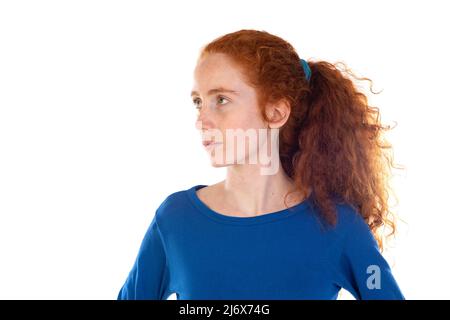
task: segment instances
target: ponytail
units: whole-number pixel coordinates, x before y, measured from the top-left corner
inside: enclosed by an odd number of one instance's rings
[[[305,190],[309,190],[309,197],[327,222],[334,225],[336,221],[335,203],[346,203],[350,205],[362,215],[376,238],[381,249],[383,248],[383,236],[377,232],[380,226],[388,226],[391,230],[390,236],[395,233],[395,216],[389,209],[387,201],[393,191],[389,184],[391,167],[398,168],[392,162],[391,145],[382,137],[383,130],[390,130],[391,126],[385,126],[380,123],[379,109],[368,105],[367,97],[355,87],[355,83],[352,79],[373,81],[367,78],[358,78],[342,63],[344,70],[338,69],[339,64],[334,64],[324,61],[308,62],[311,74],[308,91],[294,108],[304,110],[295,114],[300,117],[295,129],[289,134],[283,134],[284,138],[294,134],[298,143],[296,150],[283,154],[284,162],[294,181]],[[280,147],[285,141],[289,146],[289,140],[280,141]]]

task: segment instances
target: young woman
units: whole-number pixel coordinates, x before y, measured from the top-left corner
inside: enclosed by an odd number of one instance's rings
[[[357,299],[405,299],[388,264],[381,254],[384,240],[379,228],[387,226],[395,233],[393,216],[387,205],[389,187],[388,178],[392,160],[385,151],[391,146],[383,141],[377,108],[369,106],[365,95],[357,90],[349,76],[350,70],[341,71],[333,64],[324,61],[308,62],[300,58],[293,47],[283,39],[263,31],[241,30],[220,37],[203,47],[195,69],[192,99],[199,112],[197,125],[213,166],[227,168],[225,180],[212,185],[198,185],[170,194],[158,208],[141,244],[137,258],[119,294],[117,299],[166,299],[174,292],[178,299],[336,299],[341,288],[348,290]],[[246,147],[239,152],[239,145]]]

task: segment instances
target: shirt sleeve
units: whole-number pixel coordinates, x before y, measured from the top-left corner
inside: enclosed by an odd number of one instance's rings
[[[342,254],[340,260],[341,286],[352,294],[357,300],[403,300],[405,299],[393,275],[389,265],[380,252],[377,242],[369,227],[362,217],[358,214],[354,214],[345,238]]]
[[[139,249],[138,254],[125,282],[119,292],[117,300],[166,300],[170,294],[169,290],[170,276],[166,255],[163,242],[156,218],[156,213],[151,223],[145,234]]]

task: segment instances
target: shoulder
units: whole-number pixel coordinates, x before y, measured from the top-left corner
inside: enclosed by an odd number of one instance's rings
[[[335,205],[336,211],[336,223],[331,229],[331,233],[338,237],[339,239],[343,240],[348,237],[355,236],[360,236],[361,234],[370,236],[371,232],[368,225],[356,207],[350,204],[346,203],[338,203]]]
[[[155,219],[159,227],[166,225],[171,225],[174,223],[180,223],[184,219],[185,219],[190,210],[191,206],[189,198],[189,193],[195,192],[195,188],[199,185],[195,185],[188,188],[175,191],[167,195],[157,208],[155,214]]]
[[[346,203],[336,204],[337,214],[337,223],[338,227],[345,229],[351,228],[362,224],[366,224],[366,223],[360,212],[353,206]]]
[[[333,265],[341,266],[343,259],[349,259],[353,261],[367,261],[379,255],[379,249],[376,239],[362,215],[355,207],[349,204],[336,204],[337,219],[336,224],[329,234],[328,251],[330,259],[333,263]]]
[[[362,243],[369,244],[376,247],[377,243],[371,231],[369,226],[359,211],[353,206],[349,204],[337,204],[337,220],[336,229],[342,237],[346,242],[357,243]]]

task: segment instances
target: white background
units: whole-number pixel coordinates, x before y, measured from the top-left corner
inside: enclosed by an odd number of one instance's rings
[[[446,30],[450,30],[445,1],[257,1],[0,1],[0,299],[115,299],[131,267],[144,234],[158,206],[167,195],[197,184],[211,184],[223,178],[223,169],[212,169],[194,125],[196,112],[189,96],[192,85],[192,73],[200,47],[220,35],[242,29],[264,30],[288,40],[304,59],[346,62],[358,75],[372,78],[375,90],[383,93],[369,96],[371,103],[380,108],[384,124],[399,123],[388,137],[394,146],[395,160],[407,167],[407,171],[399,172],[394,181],[400,204],[394,208],[407,223],[400,225],[400,234],[386,255],[404,295],[409,299],[448,299],[449,276],[449,169],[448,137],[450,109],[448,94],[449,52]],[[340,298],[350,298],[345,292]]]

